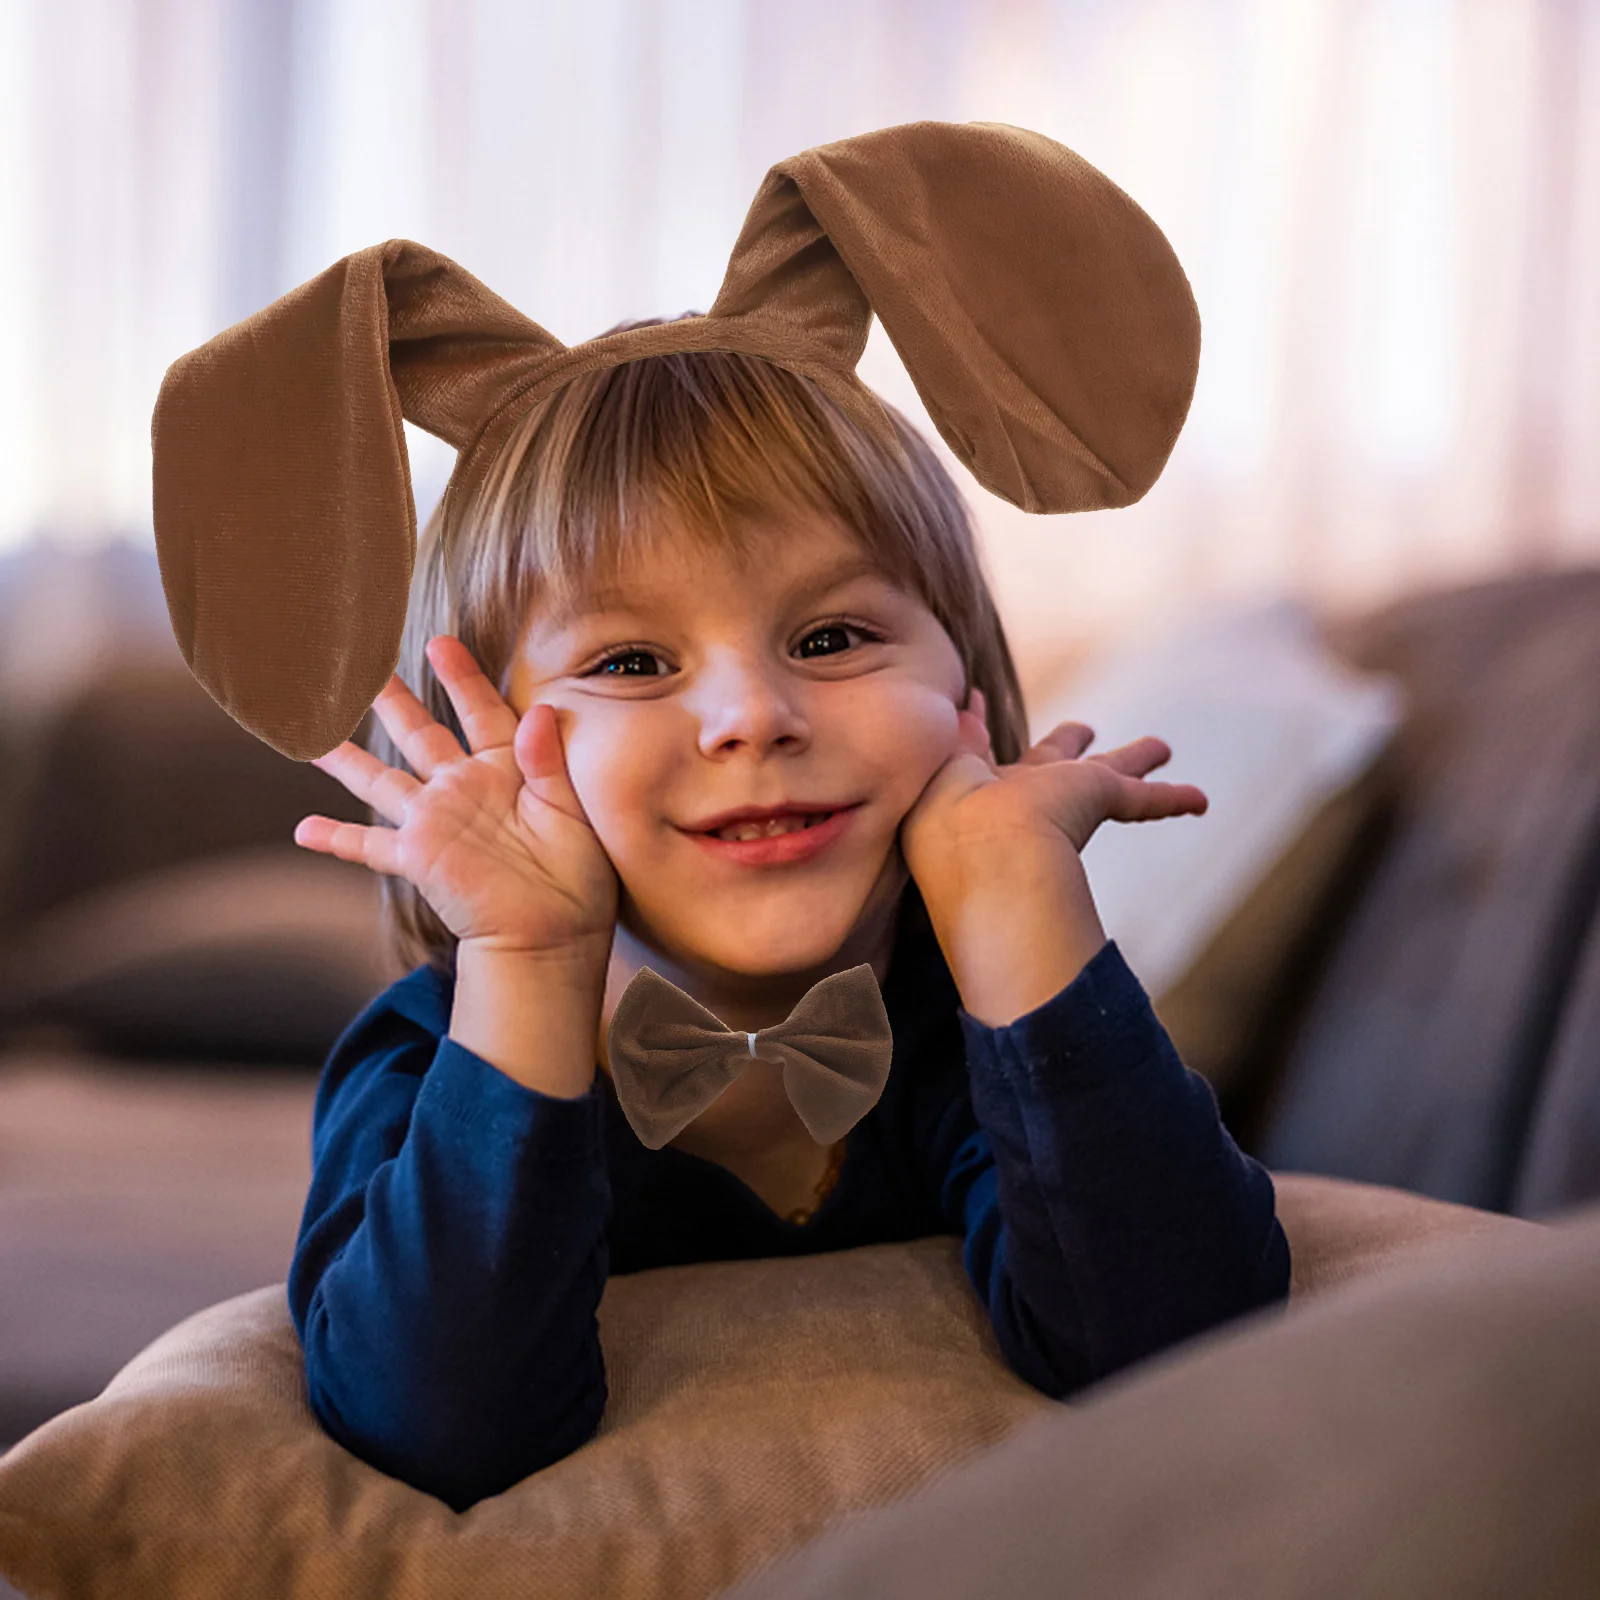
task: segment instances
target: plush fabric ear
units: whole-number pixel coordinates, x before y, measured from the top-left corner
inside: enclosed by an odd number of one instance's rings
[[[1160,229],[1122,190],[1074,152],[1041,135],[1004,125],[919,122],[873,132],[809,150],[772,168],[754,202],[710,314],[753,325],[775,320],[803,331],[853,369],[866,339],[868,308],[881,319],[941,436],[983,485],[1029,512],[1067,512],[1125,505],[1140,499],[1160,474],[1186,417],[1197,374],[1200,334],[1197,306],[1182,268]]]
[[[231,717],[295,761],[314,759],[350,737],[397,666],[416,547],[416,521],[401,416],[463,449],[490,415],[566,348],[446,257],[398,239],[356,253],[171,365],[163,382],[152,422],[154,520],[159,564],[175,636],[192,673]]]
[[[461,450],[452,489],[471,495],[520,415],[577,374],[671,351],[733,349],[770,359],[816,381],[866,427],[894,436],[882,407],[854,373],[874,312],[882,319],[942,436],[983,485],[1028,511],[1063,512],[1129,504],[1144,494],[1164,466],[1188,410],[1198,363],[1199,319],[1185,276],[1160,230],[1122,191],[1071,151],[1038,135],[1001,125],[918,122],[807,151],[770,169],[750,211],[709,314],[605,335],[569,349],[444,256],[400,239],[356,253],[172,365],[153,415],[155,540],[174,633],[192,673],[233,719],[292,760],[313,760],[351,736],[397,666],[417,542],[402,416]]]

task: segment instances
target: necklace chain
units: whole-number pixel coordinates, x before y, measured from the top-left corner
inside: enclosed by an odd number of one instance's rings
[[[797,1208],[789,1213],[785,1220],[793,1225],[803,1225],[809,1222],[836,1185],[844,1163],[847,1140],[841,1140],[832,1147],[828,1165],[815,1190],[810,1204]]]

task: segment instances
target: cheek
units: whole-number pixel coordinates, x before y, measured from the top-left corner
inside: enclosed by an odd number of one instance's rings
[[[883,794],[903,816],[945,761],[959,748],[959,713],[949,696],[929,686],[910,686],[886,701],[863,730],[862,753],[881,777]]]
[[[651,788],[648,741],[637,736],[623,737],[621,730],[611,727],[604,708],[587,708],[581,713],[558,708],[568,775],[588,819],[609,854],[614,855],[625,842],[627,819],[640,815],[640,797]]]

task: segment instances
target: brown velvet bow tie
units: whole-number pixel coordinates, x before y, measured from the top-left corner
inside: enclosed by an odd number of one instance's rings
[[[838,1141],[880,1098],[891,1064],[893,1034],[872,967],[863,964],[822,979],[803,996],[783,1023],[751,1033],[732,1030],[686,993],[650,969],[642,968],[628,984],[615,1008],[606,1037],[610,1069],[619,1104],[641,1142],[650,1149],[662,1148],[708,1106],[756,1059],[781,1066],[786,1095],[813,1138],[823,1146]]]

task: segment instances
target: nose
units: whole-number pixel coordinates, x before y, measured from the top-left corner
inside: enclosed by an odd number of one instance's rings
[[[698,720],[698,742],[701,752],[709,758],[725,757],[742,749],[762,756],[774,751],[795,752],[808,746],[812,735],[801,699],[801,689],[779,665],[743,651],[728,653],[702,671],[691,699],[691,709]]]

